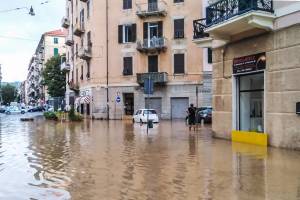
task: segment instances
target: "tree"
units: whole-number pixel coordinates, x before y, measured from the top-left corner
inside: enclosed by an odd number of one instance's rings
[[[8,84],[4,85],[6,86],[2,86],[2,95],[3,103],[6,105],[11,103],[9,102],[11,102],[15,101],[17,93],[16,88],[15,86]]]
[[[47,87],[48,93],[51,97],[60,97],[65,95],[66,85],[66,76],[65,71],[62,71],[60,67],[61,63],[61,56],[54,56],[47,61],[45,65],[47,65],[46,66],[42,74],[44,81],[44,85],[48,86]]]

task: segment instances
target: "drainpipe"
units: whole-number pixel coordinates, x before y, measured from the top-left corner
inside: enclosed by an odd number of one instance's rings
[[[109,58],[108,51],[109,50],[108,45],[109,40],[108,39],[108,0],[106,0],[106,92],[107,96],[106,94],[107,106],[107,120],[111,119],[110,118],[109,109],[109,79],[108,81],[109,77],[109,71],[108,73],[109,65],[108,67],[109,63],[108,58]]]

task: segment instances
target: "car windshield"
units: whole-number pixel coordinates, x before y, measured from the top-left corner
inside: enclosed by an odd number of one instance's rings
[[[156,114],[156,111],[154,110],[146,110],[145,109],[144,114]]]

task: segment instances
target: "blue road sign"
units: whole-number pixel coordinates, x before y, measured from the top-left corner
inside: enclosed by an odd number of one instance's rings
[[[117,96],[116,98],[116,102],[119,103],[121,102],[121,100],[120,96]]]

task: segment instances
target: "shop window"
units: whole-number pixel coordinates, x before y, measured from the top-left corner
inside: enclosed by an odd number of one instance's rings
[[[262,73],[258,73],[260,74],[238,76],[239,93],[238,97],[239,99],[239,129],[245,131],[263,132],[264,130],[264,74]]]

